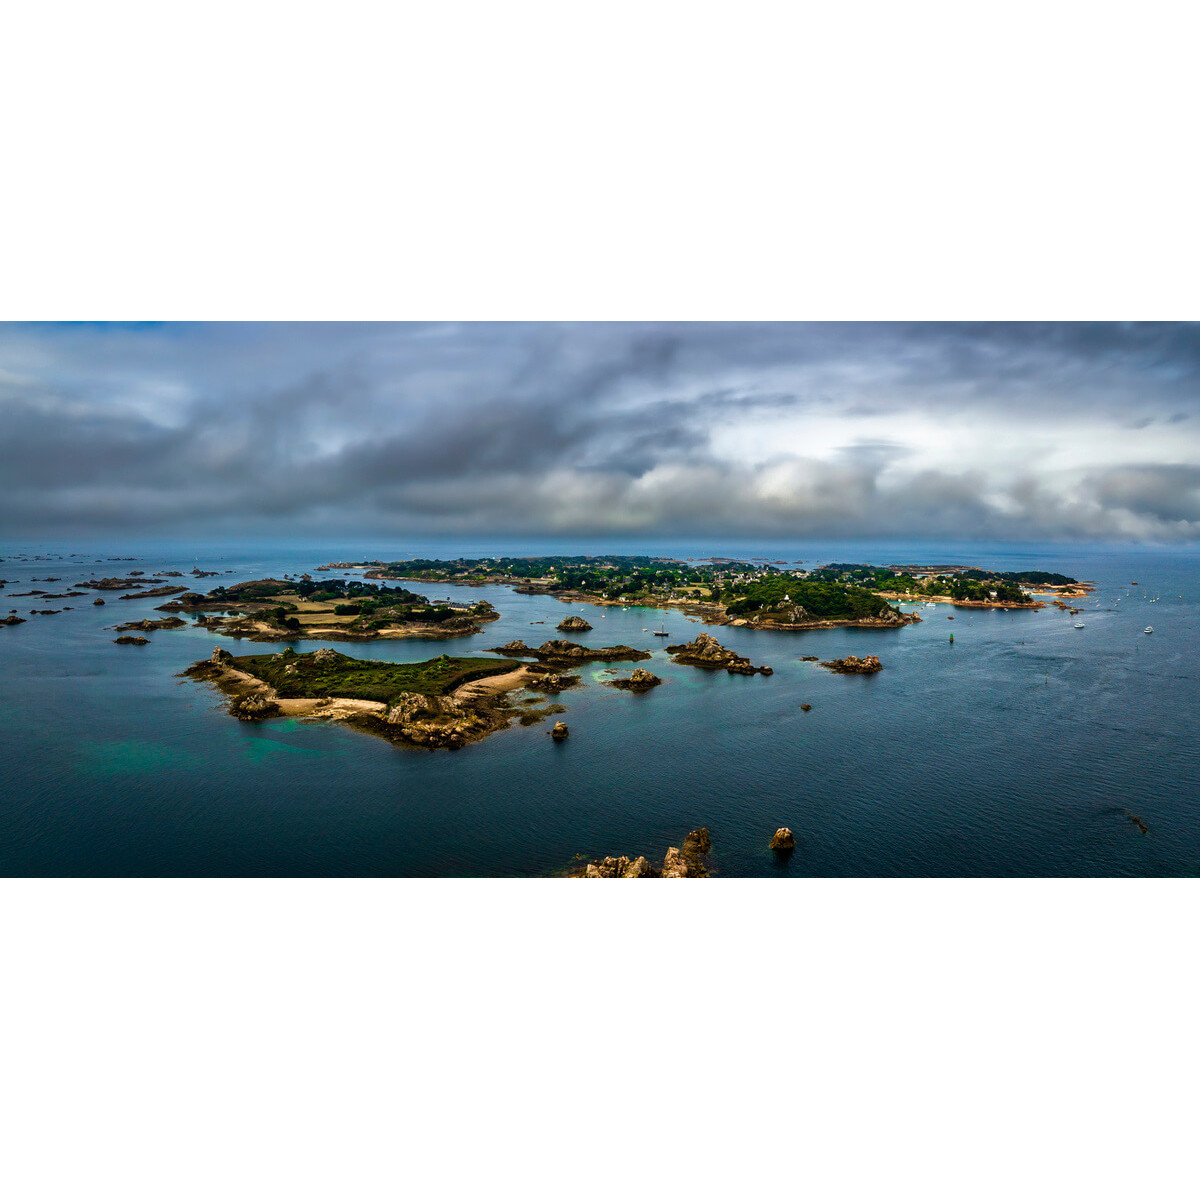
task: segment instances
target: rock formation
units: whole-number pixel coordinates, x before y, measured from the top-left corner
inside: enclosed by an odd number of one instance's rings
[[[176,617],[169,616],[158,620],[145,619],[134,622],[128,622],[115,627],[116,631],[121,632],[132,630],[149,631],[174,629],[184,627],[186,622]]]
[[[662,679],[644,668],[635,668],[628,679],[618,679],[610,681],[610,685],[617,688],[637,692],[645,692],[662,683]]]
[[[710,635],[701,633],[690,643],[667,647],[675,662],[713,670],[724,669],[729,673],[749,675],[760,673],[768,675],[774,673],[769,667],[754,667],[748,659],[724,647]]]
[[[880,671],[882,666],[878,657],[871,655],[861,658],[851,655],[844,658],[821,662],[822,666],[837,673],[856,674],[868,674]]]
[[[11,614],[0,620],[0,624],[9,625],[14,625],[25,622],[25,619],[15,615],[16,614]]]
[[[576,615],[572,615],[559,623],[556,627],[559,631],[568,632],[580,632],[592,630],[593,628],[587,621]]]
[[[514,656],[533,657],[552,666],[571,666],[590,661],[637,661],[651,658],[651,653],[623,645],[593,648],[566,640],[557,639],[546,641],[536,649],[529,648],[520,640],[511,642],[504,646],[493,648],[494,652]]]
[[[569,869],[566,874],[577,877],[594,878],[701,878],[709,874],[705,859],[711,850],[711,838],[707,828],[703,827],[690,832],[684,840],[682,847],[668,847],[661,868],[656,868],[643,856],[632,859],[627,856],[611,856],[589,863],[582,868]]]
[[[106,603],[102,598],[96,597],[93,601],[93,606],[102,606]]]
[[[556,741],[561,741],[566,740],[569,736],[569,729],[565,722],[560,721],[556,721],[550,732],[550,736]]]
[[[231,702],[229,711],[239,720],[252,721],[279,715],[280,710],[277,704],[266,696],[261,694],[252,694],[237,697]]]
[[[793,832],[788,827],[779,827],[773,836],[770,843],[770,847],[773,851],[782,852],[793,850],[796,844]]]
[[[149,639],[138,636],[123,635],[114,640],[114,644],[123,645],[142,645],[149,644]]]

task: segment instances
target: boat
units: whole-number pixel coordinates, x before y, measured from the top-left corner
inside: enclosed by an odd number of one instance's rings
[[[1145,634],[1151,634],[1154,632],[1152,626],[1147,626],[1144,631]]]
[[[1073,625],[1075,629],[1081,629],[1085,628],[1084,622],[1077,622]]]
[[[660,623],[660,631],[653,631],[653,636],[664,637],[670,636],[669,632],[665,630],[665,623]]]

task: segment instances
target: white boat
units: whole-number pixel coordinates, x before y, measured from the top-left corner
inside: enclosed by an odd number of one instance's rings
[[[1085,628],[1084,622],[1077,622],[1073,625],[1075,629],[1081,629]]]
[[[1154,632],[1152,626],[1147,626],[1144,631],[1145,634],[1151,634]]]

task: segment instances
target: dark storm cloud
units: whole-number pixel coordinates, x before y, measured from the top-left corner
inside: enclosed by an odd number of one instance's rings
[[[302,531],[306,528],[561,534],[618,532],[1192,539],[1200,536],[1200,434],[1192,419],[1200,405],[1200,334],[1193,325],[851,324],[755,325],[308,325],[0,328],[0,529],[10,534],[95,529]]]

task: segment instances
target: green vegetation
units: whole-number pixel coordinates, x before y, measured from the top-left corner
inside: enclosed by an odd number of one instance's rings
[[[415,559],[397,562],[368,564],[389,576],[453,583],[467,583],[489,579],[518,584],[536,582],[551,592],[576,591],[607,599],[649,604],[691,596],[707,599],[709,591],[735,580],[754,578],[763,574],[780,574],[773,566],[731,561],[687,562],[643,556],[548,556],[543,557],[441,560]]]
[[[319,698],[333,696],[390,703],[399,693],[414,692],[430,696],[444,695],[467,682],[516,669],[520,664],[510,659],[441,657],[416,663],[393,663],[357,659],[329,650],[300,655],[287,650],[279,654],[236,657],[228,664],[268,683],[284,698]]]
[[[774,577],[748,584],[734,599],[726,601],[727,611],[735,617],[754,612],[764,616],[773,615],[786,622],[793,607],[802,606],[811,617],[824,620],[860,620],[880,617],[895,611],[886,601],[868,590],[854,585],[820,581],[804,581],[791,577]]]
[[[1029,603],[1032,597],[1018,586],[1018,581],[1031,582],[1030,576],[1045,576],[1045,581],[1056,580],[1074,583],[1065,576],[1053,576],[1043,572],[997,573],[971,569],[919,579],[908,573],[899,574],[889,568],[872,566],[868,564],[833,563],[812,571],[808,578],[828,582],[846,582],[875,591],[884,591],[920,596],[945,596],[960,600],[1018,604]]]

